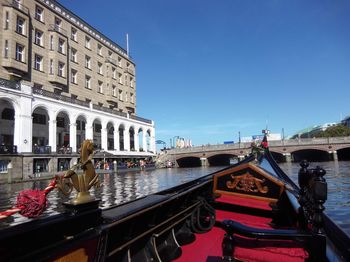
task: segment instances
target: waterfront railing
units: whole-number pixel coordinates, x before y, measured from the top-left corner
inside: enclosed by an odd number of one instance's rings
[[[0,145],[0,154],[17,154],[17,146],[13,145]]]
[[[12,81],[0,78],[0,86],[2,86],[8,88],[17,90],[21,90],[20,83],[21,82],[16,81]]]
[[[31,151],[35,154],[51,154],[51,146],[33,146],[33,151]]]

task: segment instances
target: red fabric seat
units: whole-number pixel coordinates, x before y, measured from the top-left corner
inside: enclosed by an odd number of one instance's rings
[[[233,256],[237,259],[244,261],[273,262],[277,261],[288,262],[295,262],[304,261],[308,258],[308,254],[303,247],[302,243],[289,240],[258,240],[235,235],[236,244]],[[197,261],[210,262],[221,261],[222,251],[222,243],[225,233],[222,228],[214,227],[211,231],[203,234],[196,234],[196,239],[193,243],[181,247],[183,252],[181,257],[174,261],[181,262],[190,262]],[[221,221],[228,219],[236,221],[247,226],[264,229],[273,229],[270,225],[271,218],[257,216],[221,210],[216,210],[216,220]],[[215,200],[216,202],[256,208],[264,210],[271,210],[270,203],[254,199],[228,195],[223,195]]]
[[[216,202],[230,204],[242,206],[247,207],[255,208],[265,210],[272,210],[268,202],[255,199],[251,198],[242,197],[233,195],[226,195],[222,194],[220,197],[215,199]]]

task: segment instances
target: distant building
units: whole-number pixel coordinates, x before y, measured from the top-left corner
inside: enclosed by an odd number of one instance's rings
[[[326,124],[311,126],[313,127],[304,128],[306,129],[301,130],[291,137],[294,138],[311,138],[317,133],[321,131],[325,131],[329,127],[337,125],[337,123],[324,123]]]
[[[350,115],[346,117],[341,121],[341,124],[345,125],[346,127],[350,127]]]
[[[243,137],[241,138],[241,142],[252,142],[258,140],[262,140],[264,136],[265,135],[253,135],[251,136]],[[268,133],[267,136],[268,141],[273,141],[282,140],[282,138],[281,134],[277,133]]]

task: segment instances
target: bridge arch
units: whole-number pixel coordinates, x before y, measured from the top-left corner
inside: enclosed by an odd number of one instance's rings
[[[217,155],[213,155],[207,158],[210,167],[211,166],[229,166],[231,162],[232,161],[238,158],[238,156],[233,154],[215,154]]]
[[[191,156],[190,157],[186,157],[180,158],[176,160],[178,166],[181,167],[200,167],[201,165],[201,161],[199,157],[195,157]]]
[[[304,149],[300,150],[297,150],[292,152],[292,158],[294,161],[295,162],[299,162],[304,159],[310,162],[329,161],[330,159],[331,161],[329,152],[324,150],[318,149]]]
[[[345,161],[349,161],[350,159],[350,147],[344,147],[344,148],[337,150],[337,152],[338,160]]]

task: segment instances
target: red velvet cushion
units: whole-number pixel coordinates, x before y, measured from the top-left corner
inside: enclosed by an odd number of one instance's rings
[[[225,195],[223,194],[218,198],[214,200],[217,202],[232,204],[242,206],[249,207],[266,210],[271,210],[273,209],[269,206],[269,202],[264,201],[251,198],[242,197],[234,195]]]
[[[235,236],[235,240],[237,245],[234,252],[234,257],[239,260],[246,261],[268,262],[273,261],[291,262],[298,261],[305,261],[308,257],[308,253],[304,249],[302,244],[296,241],[288,240],[259,240],[246,238],[239,236]]]

